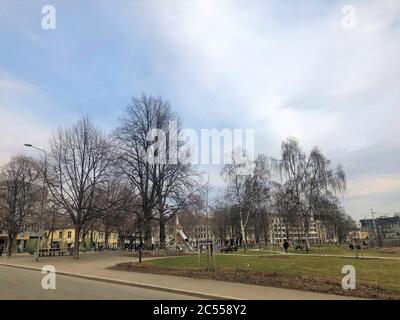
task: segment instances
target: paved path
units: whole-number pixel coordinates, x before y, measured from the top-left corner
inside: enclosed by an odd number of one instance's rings
[[[128,286],[109,283],[97,282],[94,281],[59,275],[56,278],[56,290],[44,290],[41,285],[43,275],[40,272],[9,267],[4,266],[0,266],[0,300],[10,299],[27,300],[33,299],[38,300],[46,300],[61,299],[65,300],[72,299],[82,299],[97,300],[106,299],[131,300],[146,299],[144,300],[157,299],[167,300],[174,299],[194,299],[194,297]]]
[[[151,288],[183,295],[189,295],[206,298],[247,299],[282,299],[297,300],[322,299],[326,300],[339,299],[352,299],[347,297],[318,293],[295,290],[277,288],[228,282],[184,277],[112,270],[106,268],[122,262],[137,261],[137,259],[128,256],[88,254],[83,254],[78,261],[74,260],[70,257],[47,257],[41,258],[39,263],[34,262],[32,258],[27,256],[17,256],[10,259],[4,258],[0,258],[0,265],[12,265],[26,268],[33,268],[40,270],[42,266],[49,264],[54,266],[58,274],[66,274],[77,277],[82,277],[86,279],[105,281],[122,284],[129,286],[140,286],[144,288]]]

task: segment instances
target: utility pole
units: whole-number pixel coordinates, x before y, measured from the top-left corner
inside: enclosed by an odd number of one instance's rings
[[[207,220],[206,227],[206,235],[207,241],[206,239],[207,245],[207,269],[209,269],[210,263],[210,254],[209,235],[209,228],[210,230],[209,217],[208,204],[209,198],[208,200],[209,194],[209,171],[208,174],[207,180],[206,195],[206,222]]]
[[[371,207],[371,214],[373,223],[375,238],[375,239],[378,243],[378,237],[376,223],[373,210],[372,209]]]
[[[43,217],[45,213],[46,201],[46,189],[47,167],[47,154],[45,150],[37,147],[31,144],[24,144],[25,147],[27,147],[35,149],[39,151],[44,154],[44,164],[43,181],[43,185],[42,192],[40,213],[38,225],[37,238],[37,251],[35,255],[34,253],[34,259],[37,263],[39,260],[40,247],[41,237],[43,233],[42,225]]]

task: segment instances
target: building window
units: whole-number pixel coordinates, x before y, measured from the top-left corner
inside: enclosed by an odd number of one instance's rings
[[[70,239],[72,235],[72,232],[70,231],[68,231],[68,238]]]
[[[60,231],[59,234],[59,238],[62,238],[63,236],[62,231]]]

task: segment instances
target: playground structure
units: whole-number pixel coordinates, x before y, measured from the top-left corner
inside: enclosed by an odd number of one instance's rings
[[[167,243],[167,245],[171,245],[171,244],[173,240],[176,248],[182,250],[184,246],[185,247],[190,251],[194,251],[193,247],[189,244],[189,240],[187,236],[185,234],[182,227],[179,222],[178,215],[179,214],[176,214],[175,219],[175,226],[174,233],[175,237],[171,238]]]

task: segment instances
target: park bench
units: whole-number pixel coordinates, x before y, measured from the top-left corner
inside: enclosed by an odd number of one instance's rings
[[[62,256],[68,252],[60,249],[42,249],[40,250],[39,251],[39,256],[54,256],[59,255],[57,256]]]

